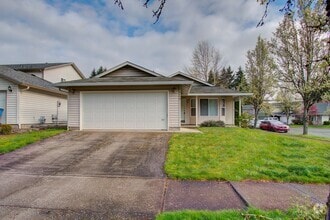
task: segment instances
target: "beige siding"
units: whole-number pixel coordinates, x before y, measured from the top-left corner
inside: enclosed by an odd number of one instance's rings
[[[181,98],[180,91],[177,86],[175,90],[172,90],[174,89],[169,90],[169,111],[168,115],[169,125],[170,128],[179,128],[180,126],[180,117],[181,117],[180,113],[181,103]]]
[[[74,129],[80,128],[80,92],[78,91],[76,91],[73,93],[70,92],[68,96],[68,128],[72,129],[76,128]]]
[[[48,69],[44,70],[44,79],[51,82],[55,83],[60,82],[62,78],[66,80],[67,81],[81,79],[80,75],[76,72],[76,71],[70,64],[70,66],[66,66],[58,67],[52,69]]]
[[[148,73],[142,71],[132,67],[124,67],[101,77],[105,77],[122,76],[140,77],[148,77],[153,76]]]
[[[0,78],[0,90],[6,92],[6,106],[4,114],[5,114],[6,122],[4,123],[11,124],[18,124],[17,120],[18,120],[17,116],[18,116],[17,111],[17,107],[18,91],[18,86],[6,80]],[[12,92],[9,92],[8,90],[8,86],[11,86],[12,90]]]
[[[19,115],[20,119],[20,124],[38,124],[41,116],[44,116],[46,119],[46,123],[53,123],[52,119],[52,115],[57,115],[57,101],[61,101],[61,105],[58,109],[58,121],[67,121],[67,101],[65,97],[59,97],[49,94],[37,91],[29,90],[21,90],[20,95]]]

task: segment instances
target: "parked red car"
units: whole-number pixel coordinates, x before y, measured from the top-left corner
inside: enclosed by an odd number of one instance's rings
[[[290,129],[289,126],[279,121],[275,121],[275,120],[273,121],[262,121],[260,125],[260,129],[265,130],[278,132],[282,132],[287,133],[289,130]]]

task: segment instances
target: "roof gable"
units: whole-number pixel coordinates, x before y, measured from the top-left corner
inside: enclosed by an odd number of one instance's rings
[[[6,66],[17,71],[28,72],[42,72],[47,69],[52,69],[59,68],[65,66],[72,66],[74,69],[82,79],[86,78],[82,72],[79,69],[73,62],[64,62],[62,63],[40,63],[22,64],[8,64],[0,65],[1,66]]]
[[[94,77],[97,78],[116,77],[156,77],[163,76],[151,70],[145,68],[141,66],[135,64],[128,61],[125,62],[114,67]]]
[[[199,79],[190,75],[186,74],[182,72],[179,71],[169,76],[171,78],[180,78],[192,80],[196,83],[194,84],[200,85],[209,86],[213,87],[213,85]]]

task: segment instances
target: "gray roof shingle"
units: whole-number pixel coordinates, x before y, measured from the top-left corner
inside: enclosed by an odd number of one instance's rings
[[[10,64],[0,65],[2,66],[6,66],[15,70],[23,71],[27,71],[42,70],[49,67],[64,65],[69,64],[72,64],[67,62],[65,63],[42,63],[24,64]]]
[[[59,91],[59,89],[58,88],[54,86],[54,84],[50,82],[35,76],[30,75],[30,74],[15,70],[6,66],[0,66],[0,77],[12,82],[13,82],[19,85],[29,86],[35,88],[46,90],[61,94],[65,94],[63,92]]]
[[[192,86],[191,91],[190,89],[190,94],[241,94],[245,92],[242,92],[230,89],[218,87],[219,86],[211,86],[213,87],[207,86]]]

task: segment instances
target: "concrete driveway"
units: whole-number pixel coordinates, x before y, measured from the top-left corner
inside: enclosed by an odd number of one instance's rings
[[[26,147],[11,153],[0,156],[0,219],[60,219],[65,218],[86,219],[95,218],[99,219],[138,218],[151,218],[160,211],[163,193],[164,181],[163,165],[167,148],[167,144],[170,134],[166,133],[82,132],[68,132],[66,133]]]

